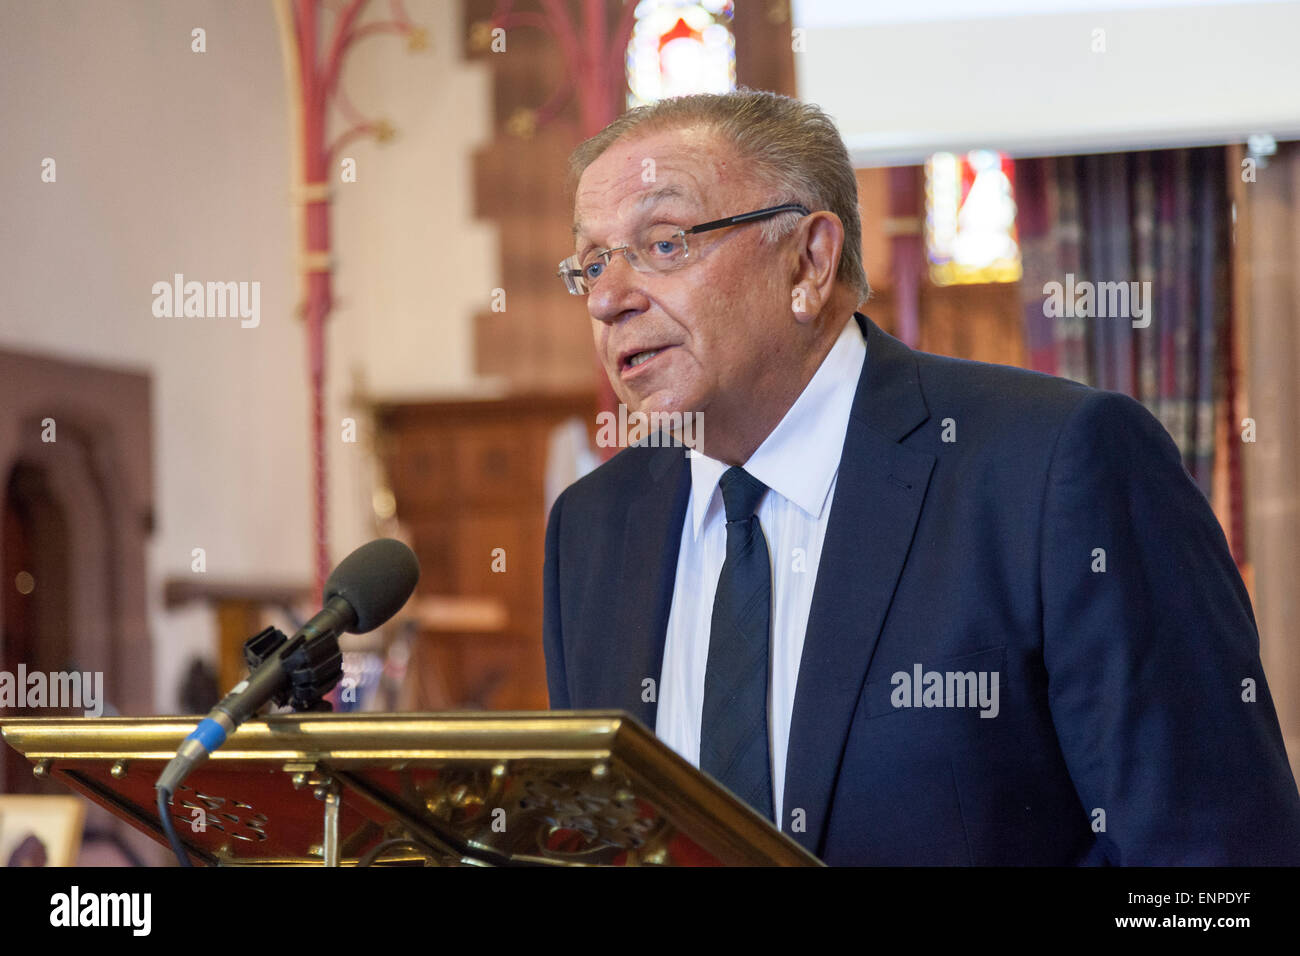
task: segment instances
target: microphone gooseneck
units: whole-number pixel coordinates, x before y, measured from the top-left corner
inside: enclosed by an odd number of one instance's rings
[[[184,741],[157,781],[161,822],[182,865],[190,865],[177,836],[166,805],[183,780],[225,742],[237,727],[273,699],[287,699],[287,690],[309,659],[317,674],[307,674],[307,688],[296,687],[293,699],[296,708],[311,702],[301,699],[302,693],[317,700],[337,683],[342,670],[336,642],[341,633],[363,634],[380,626],[397,613],[412,595],[419,576],[418,560],[408,547],[395,539],[377,539],[355,550],[336,567],[325,585],[326,605],[286,641],[277,631],[279,643],[269,654],[212,709]],[[323,655],[303,654],[319,647]]]

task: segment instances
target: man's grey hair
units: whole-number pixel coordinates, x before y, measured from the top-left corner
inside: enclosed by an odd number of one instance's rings
[[[712,130],[732,143],[740,157],[751,162],[763,185],[772,191],[771,205],[797,202],[814,211],[827,210],[837,215],[844,227],[844,240],[836,279],[859,296],[854,308],[871,294],[862,259],[862,241],[856,176],[846,148],[831,118],[815,106],[777,93],[742,89],[724,94],[698,94],[666,99],[628,111],[575,149],[569,160],[569,188],[572,193],[585,169],[618,139],[697,125]],[[798,214],[792,213],[761,222],[764,239],[772,242],[789,234],[798,223]]]

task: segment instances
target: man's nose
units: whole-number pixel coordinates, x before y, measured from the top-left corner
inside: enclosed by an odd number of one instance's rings
[[[611,324],[629,312],[644,311],[649,305],[641,285],[644,275],[632,268],[624,249],[616,251],[610,258],[604,271],[588,296],[588,310],[593,319]]]

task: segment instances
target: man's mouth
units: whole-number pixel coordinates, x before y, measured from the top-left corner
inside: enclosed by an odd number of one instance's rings
[[[634,370],[649,362],[672,346],[666,345],[625,353],[620,359],[620,372],[625,375],[629,374]]]
[[[660,349],[653,349],[637,353],[629,359],[627,363],[628,367],[634,367],[641,364],[659,353]]]

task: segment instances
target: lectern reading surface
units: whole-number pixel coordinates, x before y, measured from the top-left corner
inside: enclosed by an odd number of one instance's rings
[[[633,717],[617,711],[410,714],[288,714],[245,723],[174,795],[173,816],[192,859],[210,864],[354,865],[376,855],[389,862],[445,865],[816,865],[820,862],[730,793],[674,753]],[[191,717],[161,718],[15,719],[3,723],[4,739],[32,761],[37,774],[61,781],[165,844],[155,807],[154,782],[196,720]]]

